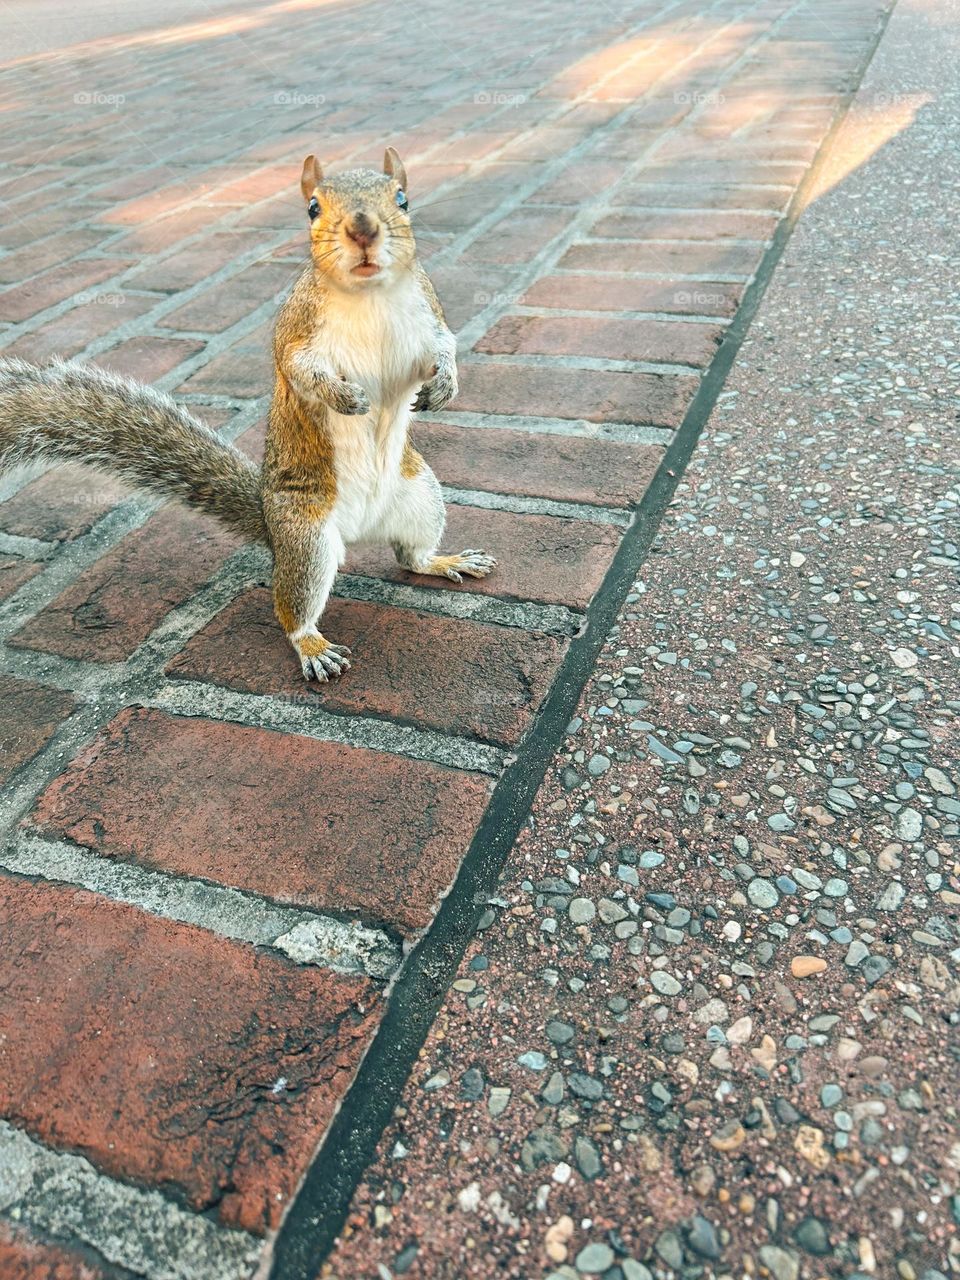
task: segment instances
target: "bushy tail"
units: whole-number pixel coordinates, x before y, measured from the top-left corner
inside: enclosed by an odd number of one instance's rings
[[[210,514],[251,541],[268,542],[263,516],[258,467],[240,452],[225,443],[166,394],[86,365],[58,362],[42,368],[14,359],[0,361],[0,473],[25,462],[61,459],[82,462],[152,492],[175,498]]]

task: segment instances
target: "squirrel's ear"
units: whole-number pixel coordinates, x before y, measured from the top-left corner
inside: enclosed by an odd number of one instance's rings
[[[407,184],[406,171],[397,151],[392,146],[388,146],[385,151],[383,169],[385,174],[394,178],[403,190],[406,190]]]
[[[301,190],[305,200],[309,201],[315,188],[319,185],[323,178],[323,171],[315,156],[311,154],[304,159],[300,182]]]

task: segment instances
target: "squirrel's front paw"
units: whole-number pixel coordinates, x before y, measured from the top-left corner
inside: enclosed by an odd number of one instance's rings
[[[458,383],[456,369],[452,367],[442,367],[421,387],[413,406],[414,411],[439,411],[455,398],[458,392]]]
[[[324,384],[323,397],[328,405],[336,412],[345,415],[354,416],[368,413],[370,409],[370,401],[362,386],[345,380],[330,380]]]
[[[350,650],[346,647],[327,641],[320,633],[300,637],[292,642],[300,658],[303,675],[307,681],[327,682],[350,668],[349,656]]]

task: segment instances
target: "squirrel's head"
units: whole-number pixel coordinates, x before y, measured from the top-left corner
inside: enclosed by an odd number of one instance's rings
[[[385,152],[383,173],[362,169],[347,171],[326,179],[314,154],[306,157],[300,179],[310,221],[311,251],[315,269],[340,287],[354,290],[386,282],[409,270],[415,259],[415,245],[409,217],[404,167],[396,151],[390,146]]]

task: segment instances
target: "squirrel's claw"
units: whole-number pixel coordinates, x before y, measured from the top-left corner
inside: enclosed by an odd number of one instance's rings
[[[328,400],[330,407],[339,413],[348,416],[354,416],[366,414],[370,409],[370,399],[361,385],[344,380],[337,382],[332,382],[329,393]]]
[[[423,384],[412,406],[414,411],[438,411],[442,409],[457,396],[458,386],[455,372],[442,370]]]
[[[487,576],[496,565],[496,560],[480,550],[466,550],[460,555],[457,567],[460,573],[472,577],[481,578]]]
[[[463,581],[463,575],[476,578],[484,578],[496,565],[495,559],[476,549],[471,549],[455,555],[439,555],[432,557],[424,566],[414,565],[414,571],[444,577],[459,584]]]
[[[301,662],[304,678],[308,681],[314,680],[320,683],[328,682],[332,678],[338,677],[352,666],[348,658],[350,651],[347,647],[330,643],[324,651],[315,655],[302,657]]]

